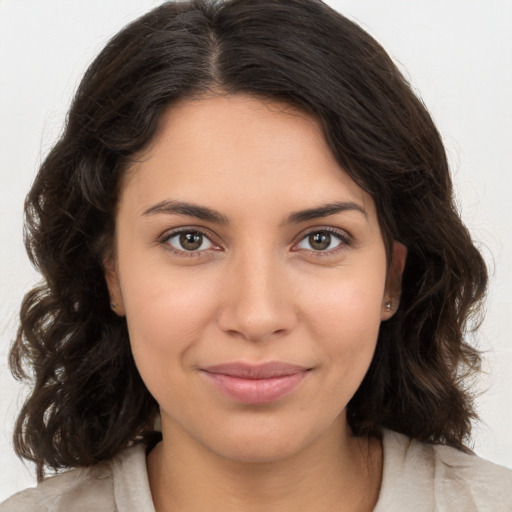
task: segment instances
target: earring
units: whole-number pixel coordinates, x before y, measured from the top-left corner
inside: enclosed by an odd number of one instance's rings
[[[391,311],[392,307],[392,303],[393,302],[389,301],[385,303],[385,307],[386,311]]]
[[[114,310],[118,307],[118,303],[116,302],[111,302],[110,305],[111,309]]]

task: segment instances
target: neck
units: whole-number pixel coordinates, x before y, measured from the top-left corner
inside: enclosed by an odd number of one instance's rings
[[[251,462],[228,459],[210,451],[186,435],[182,430],[176,428],[166,429],[163,424],[163,440],[148,455],[148,471],[152,495],[157,512],[201,512],[207,509],[211,512],[243,512],[292,510],[296,512],[329,511],[372,511],[377,500],[382,472],[382,451],[380,441],[375,439],[355,438],[349,433],[345,421],[334,422],[330,431],[299,452],[287,457],[263,462]]]

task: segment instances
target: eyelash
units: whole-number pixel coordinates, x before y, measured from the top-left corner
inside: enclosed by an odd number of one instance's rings
[[[344,232],[330,227],[313,229],[302,236],[298,243],[301,242],[312,234],[325,233],[332,235],[340,241],[340,245],[334,249],[327,251],[320,251],[310,250],[306,252],[315,257],[322,257],[331,256],[347,249],[352,243],[351,237]],[[193,229],[190,228],[186,229],[180,229],[167,233],[161,237],[158,241],[163,245],[173,254],[178,256],[193,257],[201,257],[201,255],[208,250],[196,251],[182,251],[176,249],[169,244],[169,240],[181,234],[198,234],[203,236],[206,238],[213,244],[211,235],[207,232],[197,228]]]
[[[334,255],[346,250],[352,245],[352,239],[347,233],[337,229],[329,227],[319,228],[313,229],[306,233],[299,241],[299,243],[305,239],[313,234],[326,233],[333,236],[339,240],[340,244],[335,248],[327,251],[311,250],[306,251],[312,256],[317,257],[326,257]]]

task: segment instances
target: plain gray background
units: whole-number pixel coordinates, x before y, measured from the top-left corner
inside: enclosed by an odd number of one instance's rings
[[[510,339],[512,328],[512,176],[512,1],[505,0],[329,0],[329,4],[359,23],[383,44],[419,92],[436,121],[445,141],[451,164],[461,213],[490,265],[492,273],[486,319],[475,341],[485,352],[485,373],[480,382],[480,390],[487,390],[476,402],[483,421],[475,427],[473,440],[477,454],[512,468],[512,345]],[[27,390],[13,380],[7,368],[6,355],[16,328],[17,313],[22,296],[38,278],[26,258],[22,242],[22,204],[38,166],[60,132],[71,96],[86,67],[110,37],[128,22],[161,2],[147,0],[0,0],[0,427],[0,501],[16,491],[34,483],[33,469],[19,461],[13,453],[10,443],[14,419]]]

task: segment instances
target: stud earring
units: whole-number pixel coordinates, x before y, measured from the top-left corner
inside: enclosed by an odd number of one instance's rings
[[[118,307],[118,303],[116,302],[111,302],[110,305],[111,309],[114,310]]]
[[[392,303],[393,302],[389,301],[385,303],[385,308],[387,311],[391,311],[392,307]]]

